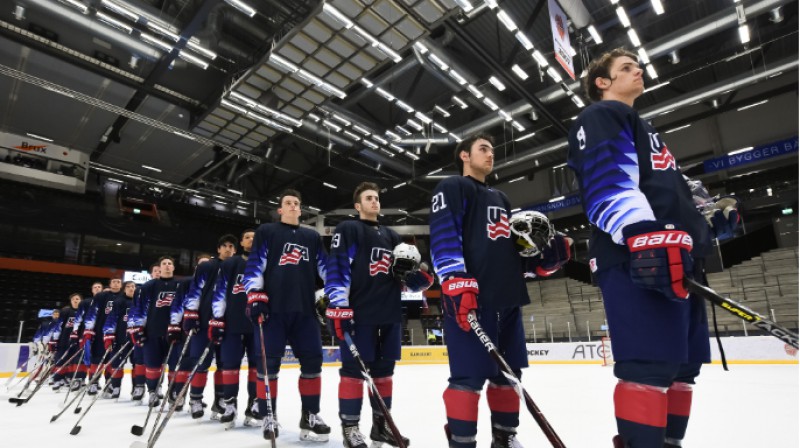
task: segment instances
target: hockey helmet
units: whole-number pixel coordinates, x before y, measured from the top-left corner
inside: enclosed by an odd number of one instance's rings
[[[421,256],[416,246],[410,244],[402,243],[396,246],[393,251],[393,260],[392,269],[396,277],[403,278],[409,273],[413,272],[419,269],[421,258]]]
[[[527,210],[513,214],[510,220],[511,231],[517,238],[515,242],[519,250],[520,255],[526,257],[532,257],[540,254],[543,249],[555,235],[555,231],[548,218],[540,212]]]

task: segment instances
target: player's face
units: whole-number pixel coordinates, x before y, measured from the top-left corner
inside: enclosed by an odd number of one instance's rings
[[[291,224],[298,224],[301,211],[300,204],[300,199],[296,197],[287,195],[283,197],[280,207],[277,211],[281,218],[281,222]]]
[[[170,278],[173,276],[174,268],[174,262],[170,259],[165,259],[160,262],[160,278]]]
[[[248,252],[251,250],[253,242],[254,236],[254,232],[247,232],[243,234],[243,235],[240,243],[244,251]]]
[[[133,298],[135,292],[136,286],[134,283],[127,283],[124,290],[125,295],[129,298]]]
[[[460,153],[463,162],[465,167],[464,172],[465,175],[471,175],[482,180],[492,172],[494,160],[494,151],[493,147],[489,141],[482,139],[478,139],[473,144],[470,149],[469,153],[464,151]]]
[[[156,279],[160,278],[161,272],[160,266],[154,266],[151,271],[151,278]]]
[[[615,59],[610,70],[611,82],[606,91],[604,98],[611,95],[616,98],[630,98],[634,99],[641,95],[644,89],[643,70],[640,66],[637,61],[627,56],[622,56]]]
[[[94,285],[93,283],[91,290],[93,295],[95,295],[103,291],[103,285],[99,283],[95,283]]]
[[[52,319],[54,320],[58,320],[60,316],[60,311],[54,310],[52,314]]]
[[[366,190],[360,194],[360,202],[355,207],[359,213],[361,219],[376,220],[379,214],[381,209],[378,192],[374,190]]]
[[[115,293],[120,291],[122,287],[122,283],[121,279],[112,279],[110,282],[109,287],[110,285],[110,290]]]
[[[81,298],[79,295],[75,295],[70,298],[70,302],[73,309],[77,309],[82,299]]]
[[[217,248],[218,252],[218,257],[222,260],[229,258],[236,253],[235,245],[229,242],[225,242]]]

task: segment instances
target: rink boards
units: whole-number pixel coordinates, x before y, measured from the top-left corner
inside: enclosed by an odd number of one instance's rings
[[[731,337],[721,338],[728,363],[735,364],[798,364],[798,355],[797,350],[770,336],[752,336],[750,337]],[[602,364],[604,350],[610,350],[609,344],[604,344],[600,341],[579,342],[533,343],[527,344],[529,364]],[[32,368],[34,361],[30,356],[29,344],[6,344],[0,344],[0,378],[10,376],[19,366],[23,366],[22,374]],[[404,346],[402,350],[402,358],[399,364],[446,364],[448,359],[446,346]],[[325,365],[338,365],[341,361],[339,347],[323,347],[323,361]],[[287,346],[283,361],[283,366],[290,367],[299,363],[294,356],[291,348]],[[716,340],[711,338],[712,363],[720,363],[720,358]]]

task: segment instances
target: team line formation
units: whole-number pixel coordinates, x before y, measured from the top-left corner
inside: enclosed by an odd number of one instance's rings
[[[31,374],[13,384],[21,390],[9,401],[22,406],[44,388],[65,393],[64,403],[79,409],[85,394],[91,400],[80,419],[98,399],[119,399],[125,363],[131,361],[132,400],[148,407],[144,426],[134,425],[130,432],[148,439],[137,446],[153,447],[175,413],[186,409],[193,420],[208,414],[227,428],[233,427],[242,407],[245,425],[261,426],[263,437],[274,447],[279,439],[277,387],[282,357],[288,344],[299,362],[300,440],[326,443],[332,430],[319,413],[323,352],[320,323],[326,324],[341,348],[337,410],[345,448],[409,447],[410,443],[391,418],[394,370],[401,353],[402,325],[401,291],[424,292],[437,278],[441,286],[450,377],[443,393],[446,415],[441,441],[416,441],[416,446],[476,447],[480,396],[486,384],[493,448],[522,447],[517,432],[523,402],[554,447],[565,446],[521,384],[522,369],[528,366],[521,308],[530,302],[524,280],[552,275],[570,259],[572,239],[556,232],[544,214],[533,211],[512,212],[507,195],[485,184],[494,164],[493,138],[480,133],[463,139],[454,150],[454,161],[460,174],[442,180],[433,192],[429,217],[431,270],[412,241],[406,243],[393,229],[379,224],[381,186],[365,181],[354,190],[353,203],[359,218],[338,223],[328,248],[316,231],[300,225],[302,193],[288,189],[279,196],[278,221],[219,238],[215,256],[200,256],[193,276],[182,280],[174,278],[174,259],[166,254],[150,267],[152,279],[141,285],[115,278],[91,285],[91,297],[73,293],[66,308],[39,315],[42,322],[33,342],[37,363]],[[614,374],[618,379],[613,398],[618,435],[601,445],[623,448],[681,447],[690,416],[693,386],[703,364],[710,362],[709,332],[703,298],[687,290],[688,283],[706,284],[703,265],[713,239],[731,238],[738,224],[737,198],[727,195],[710,196],[701,183],[684,177],[657,131],[637,114],[633,102],[645,89],[637,55],[619,48],[600,56],[589,65],[583,88],[593,103],[576,118],[569,134],[568,166],[575,172],[586,214],[593,228],[590,244],[590,267],[601,290],[609,328],[613,338]],[[244,354],[248,357],[247,404],[238,404],[240,371]],[[368,438],[360,426],[365,386],[373,415]],[[214,398],[209,409],[202,399],[212,359]]]

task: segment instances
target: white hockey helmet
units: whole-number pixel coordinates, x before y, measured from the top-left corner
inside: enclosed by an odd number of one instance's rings
[[[532,257],[538,255],[555,235],[555,231],[549,220],[542,212],[527,210],[513,214],[510,220],[511,231],[517,238],[516,243],[519,248],[520,255],[526,257]]]
[[[416,246],[410,244],[402,243],[396,246],[393,250],[393,260],[392,269],[395,275],[395,276],[404,277],[405,275],[418,269],[420,264],[421,256]]]

